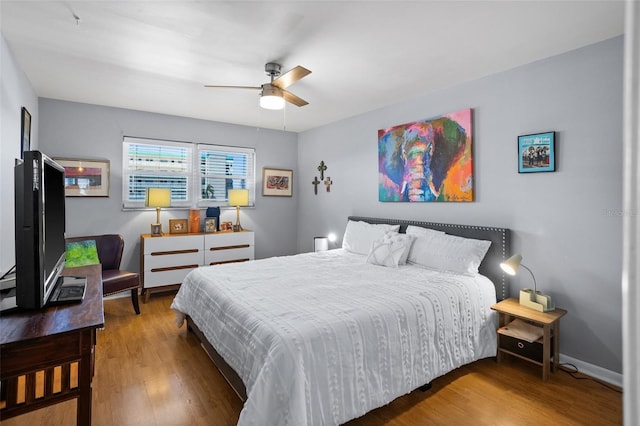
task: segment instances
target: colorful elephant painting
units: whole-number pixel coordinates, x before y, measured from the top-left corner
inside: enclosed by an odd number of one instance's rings
[[[443,201],[473,201],[473,185],[471,108],[433,118],[378,130],[379,170],[379,201],[416,202]]]

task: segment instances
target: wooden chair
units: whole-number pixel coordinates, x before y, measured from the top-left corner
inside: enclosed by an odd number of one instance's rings
[[[138,273],[120,270],[120,266],[124,247],[124,240],[121,234],[105,234],[104,235],[84,236],[69,238],[66,239],[67,242],[75,242],[91,240],[95,240],[96,244],[97,252],[102,268],[103,295],[106,296],[120,292],[130,290],[132,302],[136,314],[140,314],[138,299],[138,292],[140,284],[140,278]]]

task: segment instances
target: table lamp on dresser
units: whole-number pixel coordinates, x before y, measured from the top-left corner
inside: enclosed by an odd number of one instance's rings
[[[151,236],[163,236],[162,227],[160,220],[160,211],[162,207],[171,207],[171,188],[148,188],[146,193],[145,204],[146,207],[156,207],[157,217],[156,223],[151,223]]]
[[[237,215],[236,223],[233,228],[234,232],[242,231],[243,229],[240,223],[240,206],[245,206],[249,205],[249,189],[232,189],[228,191],[228,202],[229,206],[236,207],[236,211]]]

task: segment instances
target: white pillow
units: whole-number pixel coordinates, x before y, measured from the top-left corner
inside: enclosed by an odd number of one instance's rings
[[[445,232],[423,227],[408,225],[408,226],[405,232],[408,234],[418,236],[424,235],[431,236],[437,234],[445,234]]]
[[[382,266],[393,267],[406,263],[408,254],[414,239],[414,235],[401,234],[389,232],[380,239],[374,241],[366,261],[368,263]]]
[[[377,224],[371,224],[361,221],[352,221],[350,220],[347,225],[344,236],[342,246],[346,250],[355,253],[366,255],[368,255],[371,249],[373,241],[381,238],[388,232],[398,233],[400,227],[399,225]]]
[[[477,275],[478,269],[492,242],[488,241],[466,238],[445,234],[435,234],[430,237],[426,244],[419,245],[420,239],[426,237],[418,237],[414,243],[409,258],[409,262],[432,269],[468,275]],[[419,250],[415,250],[417,246]]]
[[[409,225],[406,230],[406,234],[415,236],[415,241],[414,241],[408,256],[408,263],[416,263],[420,264],[423,258],[428,258],[431,254],[430,244],[433,237],[439,235],[444,235],[445,233],[441,231]]]

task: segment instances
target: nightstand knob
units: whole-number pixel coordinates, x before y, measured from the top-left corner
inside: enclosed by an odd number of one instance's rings
[[[517,342],[517,345],[519,349],[524,349],[524,344],[521,342]]]

